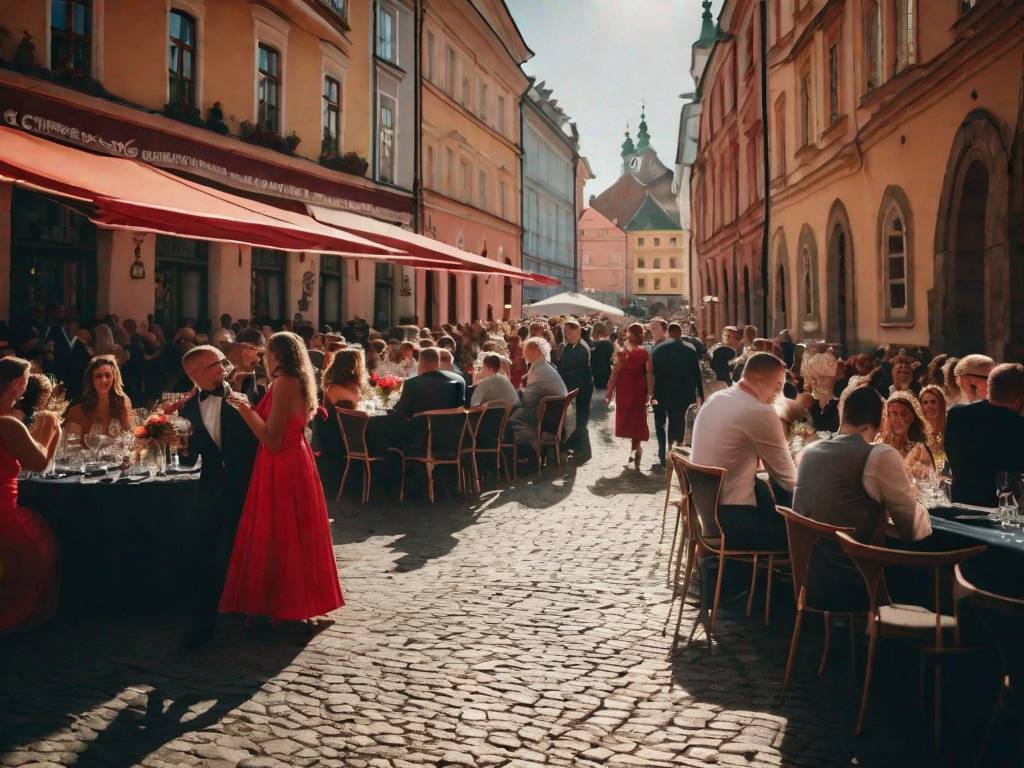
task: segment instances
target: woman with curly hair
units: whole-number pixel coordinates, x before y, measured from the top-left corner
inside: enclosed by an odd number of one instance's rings
[[[272,381],[265,396],[254,409],[245,397],[235,393],[229,396],[229,404],[235,407],[260,442],[220,604],[220,612],[269,617],[275,621],[303,621],[325,614],[343,605],[324,495],[314,457],[303,430],[317,410],[317,389],[312,366],[301,337],[287,331],[272,335],[267,346],[266,367]]]
[[[130,429],[132,405],[131,401],[125,392],[120,371],[115,358],[106,354],[91,358],[83,376],[83,393],[81,399],[69,408],[65,415],[65,428],[77,428],[83,435],[90,432],[94,424],[98,424],[101,432],[106,435],[111,434],[110,429],[112,423],[117,423],[121,430]]]
[[[49,377],[43,374],[31,373],[25,391],[21,398],[14,406],[13,414],[27,426],[31,428],[38,412],[45,410],[53,391],[53,383]]]
[[[898,391],[891,394],[886,403],[885,418],[880,440],[896,449],[903,457],[906,468],[912,477],[921,477],[935,471],[935,462],[929,445],[931,441],[931,430],[916,397],[908,391]]]

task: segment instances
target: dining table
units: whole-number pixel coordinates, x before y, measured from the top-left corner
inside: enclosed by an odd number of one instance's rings
[[[964,562],[962,567],[966,576],[976,583],[1003,594],[1024,598],[1021,576],[1024,572],[1024,526],[1018,525],[1004,526],[994,518],[995,509],[943,501],[929,506],[932,529],[932,547],[938,549],[950,549],[981,545],[988,547],[983,553]]]
[[[189,547],[194,545],[200,473],[184,468],[158,473],[123,474],[118,470],[97,470],[86,475],[80,472],[28,473],[18,479],[19,505],[32,509],[49,523],[58,541],[61,582],[60,610],[91,610],[110,607],[146,610],[171,605],[186,605],[190,596]]]

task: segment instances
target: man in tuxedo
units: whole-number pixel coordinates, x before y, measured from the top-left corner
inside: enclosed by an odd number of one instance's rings
[[[258,445],[258,441],[237,411],[226,401],[225,380],[232,366],[217,347],[204,345],[192,348],[183,358],[184,371],[195,384],[195,392],[180,410],[180,415],[191,423],[192,431],[188,448],[189,455],[202,458],[196,526],[188,555],[196,582],[193,622],[182,641],[181,650],[186,652],[196,649],[212,639],[217,619],[217,611],[230,559],[236,531],[244,505]],[[255,405],[254,392],[248,398]]]
[[[666,443],[682,442],[684,434],[684,419],[687,408],[693,403],[703,399],[703,389],[697,354],[692,347],[682,341],[682,328],[677,322],[668,325],[668,336],[654,347],[652,358],[654,377],[654,396],[652,400],[656,435],[658,443],[658,462],[651,467],[653,471],[660,471],[666,468]],[[666,435],[666,419],[668,424]]]
[[[575,400],[576,416],[576,425],[567,447],[573,450],[578,463],[586,462],[591,458],[592,452],[588,430],[590,408],[593,391],[593,377],[590,361],[590,347],[581,339],[581,327],[575,319],[570,318],[563,322],[562,328],[564,341],[560,348],[557,369],[568,391],[579,389]]]
[[[1024,472],[1024,398],[1024,368],[1019,364],[1006,363],[993,367],[985,385],[987,398],[952,408],[948,411],[944,442],[947,458],[952,474],[952,502],[991,507],[996,505],[996,475],[1002,471],[1010,473],[1012,482],[1018,473]]]
[[[64,382],[69,401],[74,402],[81,397],[83,389],[83,376],[90,359],[90,354],[84,343],[78,337],[80,326],[77,318],[71,315],[65,315],[60,326],[54,326],[47,337],[54,345],[53,372],[57,379]]]

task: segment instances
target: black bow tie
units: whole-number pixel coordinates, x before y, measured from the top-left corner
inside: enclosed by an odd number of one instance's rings
[[[209,390],[200,390],[199,397],[200,402],[211,396],[223,398],[225,395],[225,390],[222,384],[222,386]]]

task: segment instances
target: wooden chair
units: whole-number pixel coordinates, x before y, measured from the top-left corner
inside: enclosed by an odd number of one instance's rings
[[[386,460],[387,456],[370,456],[366,436],[370,417],[367,413],[357,410],[335,407],[335,414],[346,451],[346,466],[337,493],[336,500],[340,500],[346,485],[348,475],[353,461],[362,462],[364,467],[362,502],[366,503],[369,499],[372,481],[372,464]]]
[[[851,667],[855,650],[854,623],[856,617],[867,619],[867,612],[843,610],[844,605],[811,605],[808,601],[807,578],[812,555],[821,540],[833,541],[838,549],[837,532],[853,534],[854,527],[839,527],[813,520],[786,507],[777,506],[777,512],[784,517],[787,529],[792,580],[796,605],[796,614],[784,676],[783,689],[788,688],[805,611],[823,615],[825,631],[824,646],[817,673],[820,677],[825,670],[830,646],[831,619],[834,612],[846,615],[850,635],[851,655]]]
[[[954,566],[954,575],[957,592],[967,597],[975,609],[981,622],[990,635],[1001,663],[1002,679],[998,696],[987,722],[976,761],[976,765],[986,765],[984,760],[993,729],[1001,712],[1006,712],[1018,718],[1024,717],[1024,659],[1021,652],[1024,647],[1024,599],[1010,597],[986,591],[976,586],[965,577],[959,563]],[[1024,740],[1018,733],[1018,757],[1024,752]]]
[[[575,399],[578,393],[578,389],[574,389],[563,396],[550,396],[541,399],[538,406],[536,432],[535,436],[536,442],[535,448],[538,474],[542,471],[544,448],[553,446],[558,467],[562,467],[561,445],[565,419],[569,406]]]
[[[764,620],[767,625],[770,615],[772,578],[777,562],[785,561],[789,553],[785,550],[744,550],[730,549],[721,528],[719,518],[719,499],[726,469],[697,465],[673,453],[673,458],[678,461],[686,481],[688,537],[686,571],[682,591],[683,598],[673,642],[673,650],[677,644],[685,599],[697,559],[698,548],[718,557],[718,570],[714,595],[710,612],[703,602],[686,647],[688,647],[699,624],[705,624],[709,648],[717,619],[725,560],[735,560],[752,563],[752,574],[747,606],[747,616],[751,614],[760,558],[767,558],[767,581]]]
[[[509,418],[510,408],[507,402],[495,401],[468,409],[467,437],[470,438],[464,446],[461,452],[463,458],[469,458],[473,475],[473,485],[477,493],[481,491],[478,456],[494,454],[497,475],[500,482],[504,457],[501,448],[501,441]]]
[[[899,637],[922,640],[925,644],[924,651],[934,657],[934,742],[937,750],[941,740],[941,661],[943,654],[959,651],[959,631],[954,600],[952,615],[942,613],[942,572],[984,551],[985,545],[943,552],[920,552],[892,549],[860,543],[845,533],[839,531],[836,535],[842,549],[859,570],[867,587],[869,606],[867,618],[868,652],[862,696],[855,733],[859,736],[863,730],[877,644],[880,637]],[[885,587],[884,575],[887,567],[927,568],[933,571],[933,609],[915,605],[891,603]],[[951,633],[953,637],[953,647],[946,646],[946,637]]]
[[[428,483],[428,498],[434,503],[434,486],[433,471],[437,466],[450,465],[455,467],[458,491],[463,491],[460,467],[462,446],[467,426],[467,411],[463,408],[428,410],[417,414],[414,419],[426,419],[426,446],[424,455],[412,455],[401,453],[401,461],[400,502],[404,500],[404,488],[407,462],[421,463],[425,467]]]
[[[677,453],[682,457],[689,456],[689,449],[684,449],[680,447],[674,447],[669,451],[668,462],[666,469],[666,490],[663,511],[660,542],[664,538],[669,504],[676,507],[678,513],[675,517],[673,535],[668,558],[668,580],[672,582],[672,565],[677,539],[682,528],[683,534],[683,539],[680,543],[680,547],[684,547],[687,533],[686,519],[687,515],[685,508],[686,502],[685,477],[680,464],[678,467],[674,459]],[[677,499],[671,499],[673,477],[679,477],[681,496]],[[679,568],[679,562],[682,556],[677,556],[677,563],[675,579],[675,585],[678,586]]]

